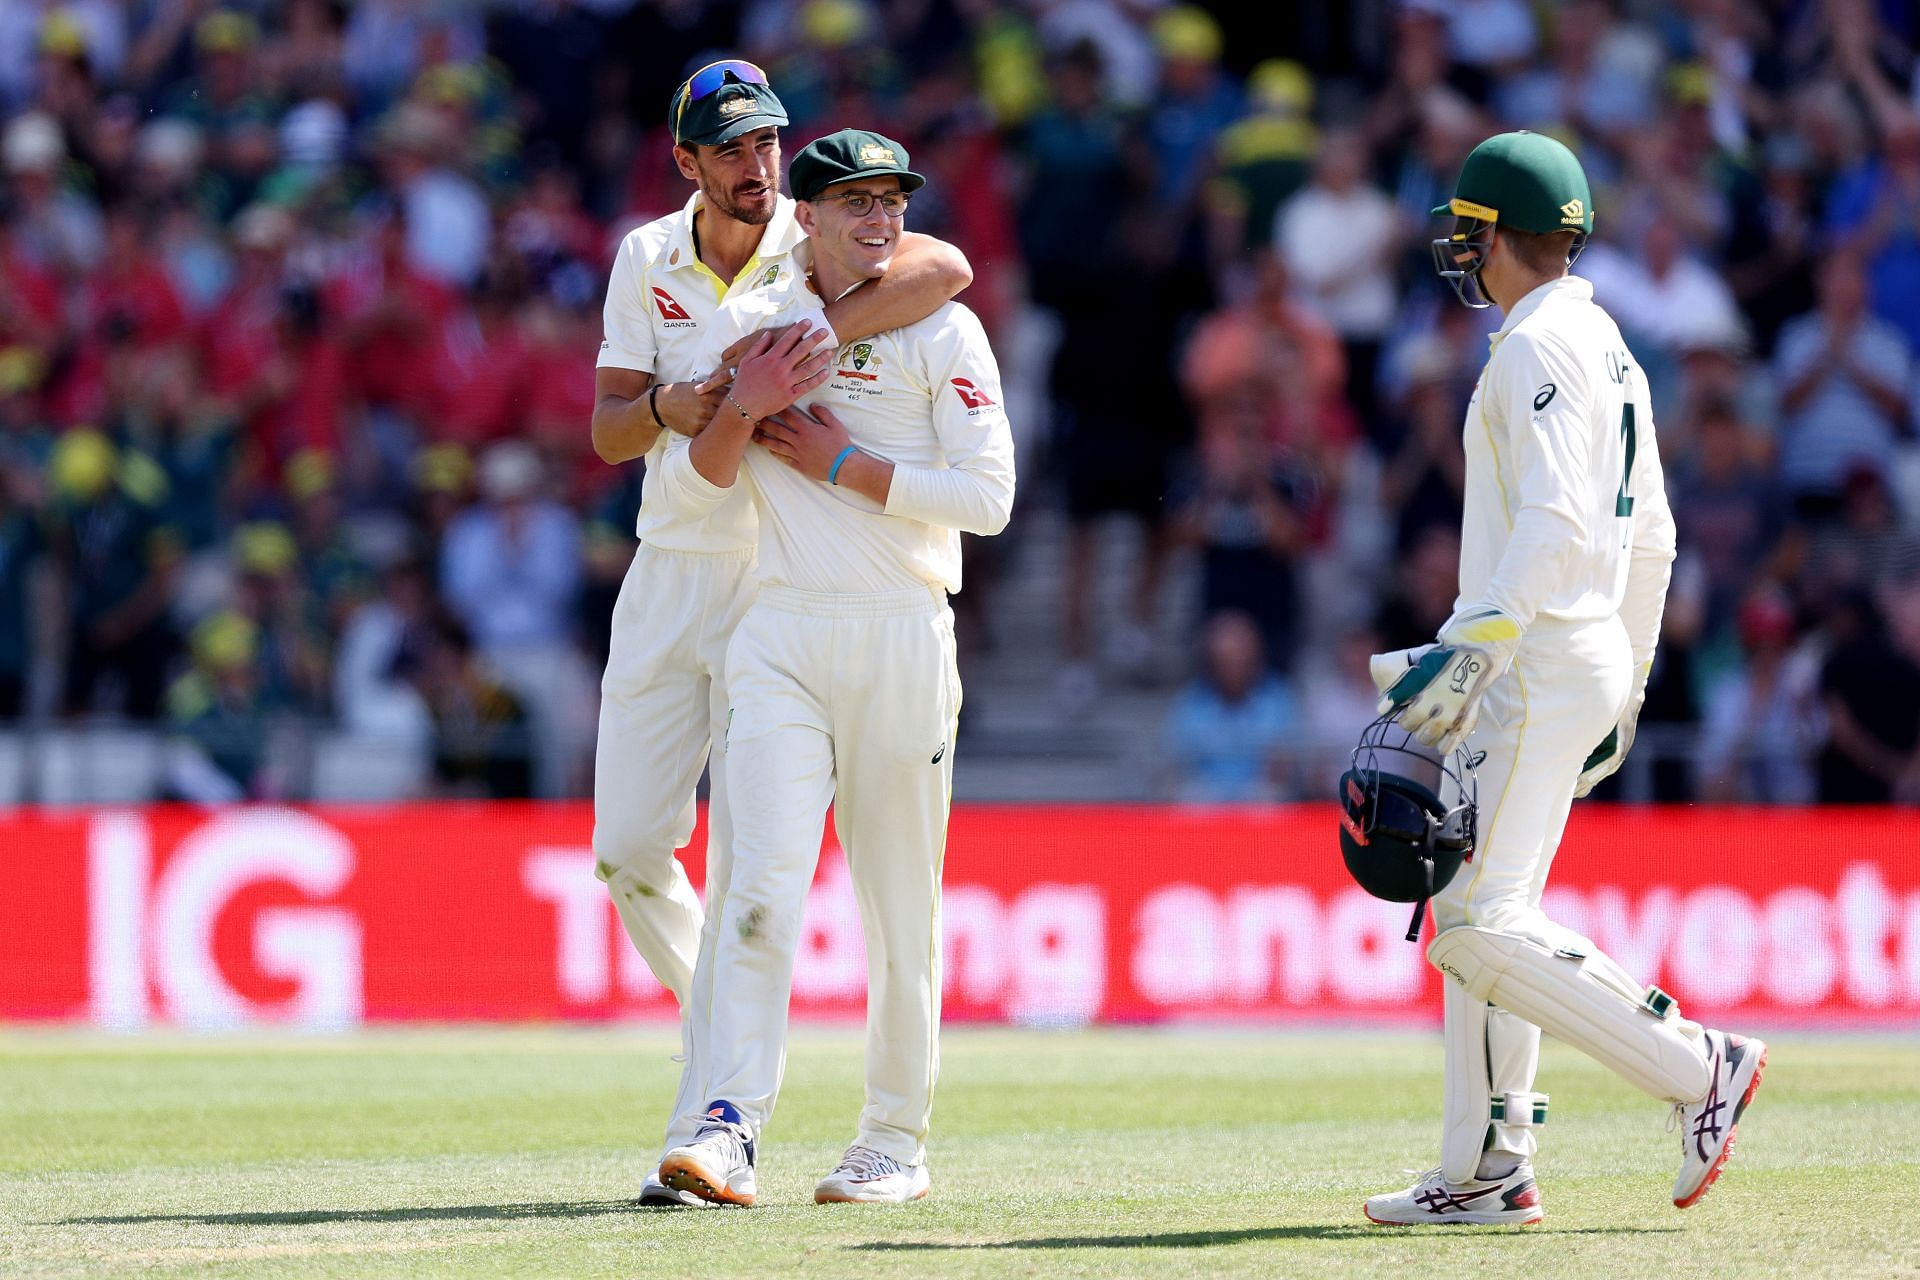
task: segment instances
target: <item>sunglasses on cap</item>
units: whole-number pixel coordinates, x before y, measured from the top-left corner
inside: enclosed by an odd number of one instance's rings
[[[674,134],[676,141],[680,139],[680,129],[686,110],[693,102],[701,100],[723,88],[730,81],[763,86],[770,85],[766,73],[759,66],[744,60],[731,59],[713,62],[698,69],[684,84],[676,109],[674,123]]]

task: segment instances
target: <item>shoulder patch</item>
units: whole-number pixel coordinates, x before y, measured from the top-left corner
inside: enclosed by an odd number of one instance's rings
[[[1540,412],[1551,402],[1557,391],[1556,385],[1552,382],[1547,382],[1537,391],[1532,403],[1534,412]]]

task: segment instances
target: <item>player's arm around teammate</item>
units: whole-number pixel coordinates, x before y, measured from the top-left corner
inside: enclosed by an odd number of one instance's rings
[[[696,70],[675,92],[669,110],[675,164],[696,190],[683,209],[634,230],[622,242],[609,283],[591,429],[595,450],[611,464],[650,455],[636,531],[640,543],[616,604],[595,749],[595,862],[636,950],[682,1008],[686,1060],[666,1146],[692,1133],[710,993],[703,987],[700,956],[713,944],[701,902],[675,853],[693,834],[695,789],[727,710],[723,663],[727,641],[749,598],[754,542],[751,505],[742,500],[692,520],[675,516],[660,491],[658,465],[664,440],[699,431],[726,393],[726,363],[705,337],[723,302],[789,270],[789,254],[800,239],[789,200],[780,194],[779,130],[788,120],[763,71],[749,63],[725,59]],[[964,260],[953,248],[922,238],[904,254],[908,268],[884,290],[835,312],[850,332],[931,313],[971,278]],[[724,769],[713,761],[706,880],[708,896],[725,891],[728,825]],[[801,353],[794,363],[796,385],[817,386],[832,354],[829,346]],[[650,1177],[642,1189],[643,1204],[686,1203]]]
[[[721,405],[738,362],[747,353],[755,335],[746,335],[722,353],[715,367],[702,375],[661,383],[656,392],[653,372],[604,366],[596,370],[596,401],[591,424],[594,448],[602,460],[615,465],[646,455],[665,431],[693,437],[705,428]],[[884,279],[824,308],[827,328],[819,334],[819,364],[808,371],[815,376],[807,391],[824,381],[833,349],[921,319],[969,287],[974,276],[965,255],[953,246],[929,236],[917,234],[902,238],[899,260]],[[617,301],[610,291],[609,310],[617,306],[631,319],[652,314],[645,302],[644,267],[636,263],[627,273],[616,273],[616,284],[624,284]]]
[[[760,591],[730,644],[727,667],[732,704],[724,751],[736,789],[732,878],[720,914],[714,984],[727,997],[712,1011],[708,1122],[694,1141],[667,1153],[661,1176],[717,1202],[752,1202],[757,1139],[773,1111],[784,1063],[787,1002],[804,903],[830,802],[865,926],[869,959],[867,1090],[854,1141],[839,1166],[816,1186],[816,1199],[900,1202],[927,1193],[925,1152],[936,1073],[940,988],[938,903],[959,693],[947,592],[959,589],[959,530],[995,533],[1006,525],[1013,497],[1013,453],[995,366],[976,317],[959,305],[844,352],[834,379],[809,399],[807,411],[775,412],[789,398],[789,338],[764,335],[740,365],[728,399],[702,434],[666,454],[665,485],[695,509],[748,489],[760,514]],[[846,130],[806,148],[791,168],[810,270],[737,305],[770,326],[816,312],[821,298],[838,298],[885,273],[910,194],[921,185],[897,143]]]

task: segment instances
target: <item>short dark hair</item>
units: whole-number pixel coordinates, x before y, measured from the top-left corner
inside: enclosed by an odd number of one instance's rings
[[[1535,273],[1560,274],[1567,269],[1575,233],[1571,231],[1558,231],[1546,233],[1532,233],[1501,225],[1498,231],[1521,264]]]

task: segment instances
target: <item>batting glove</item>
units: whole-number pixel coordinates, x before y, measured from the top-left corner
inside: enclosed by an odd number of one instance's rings
[[[1615,773],[1621,766],[1634,741],[1638,716],[1644,703],[1645,693],[1651,666],[1650,662],[1636,669],[1626,709],[1617,725],[1586,759],[1576,785],[1575,798],[1584,798],[1601,782]]]
[[[1521,638],[1520,627],[1511,617],[1496,609],[1481,607],[1465,611],[1440,630],[1438,642],[1384,693],[1378,705],[1379,713],[1395,712],[1395,720],[1424,745],[1446,754],[1456,749],[1474,729],[1484,691],[1510,666]]]

